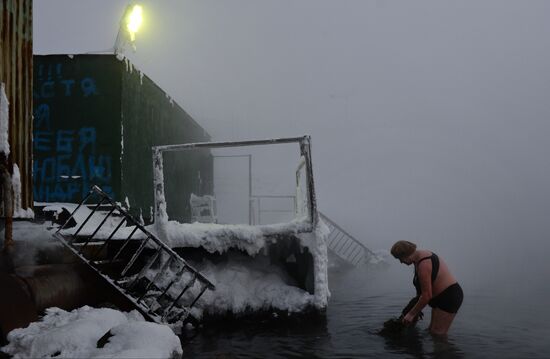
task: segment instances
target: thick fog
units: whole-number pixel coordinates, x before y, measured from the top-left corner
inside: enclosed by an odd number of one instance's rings
[[[373,249],[388,249],[395,240],[408,239],[443,256],[467,289],[487,284],[504,289],[509,279],[549,287],[543,275],[549,273],[550,227],[550,4],[547,0],[513,1],[506,0],[446,1],[294,0],[171,1],[144,1],[145,24],[137,39],[137,52],[125,52],[132,62],[165,90],[217,140],[267,138],[311,134],[313,143],[313,161],[319,209]],[[96,52],[113,46],[126,1],[34,0],[34,48],[36,54]]]

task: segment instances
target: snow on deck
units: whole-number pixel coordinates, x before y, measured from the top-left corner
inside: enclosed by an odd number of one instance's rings
[[[238,256],[230,255],[224,264],[206,262],[196,267],[217,287],[213,292],[207,291],[196,304],[193,314],[200,318],[204,312],[220,314],[227,311],[238,313],[248,310],[264,310],[275,309],[293,312],[298,312],[312,306],[321,310],[327,306],[329,295],[327,272],[328,263],[326,239],[330,230],[321,220],[313,231],[305,232],[312,226],[305,216],[304,217],[291,222],[261,226],[202,223],[180,223],[176,221],[169,221],[150,225],[145,228],[173,248],[202,248],[208,252],[221,254],[226,253],[231,249],[237,249],[249,255]],[[278,267],[270,264],[263,252],[270,244],[292,239],[292,237],[298,238],[302,250],[307,248],[313,259],[314,295],[302,289]],[[81,230],[80,235],[91,235],[105,218],[106,212],[96,212]],[[121,221],[121,217],[109,217],[96,236],[107,238]],[[87,207],[81,207],[75,214],[77,226],[64,230],[64,234],[72,234],[78,229],[91,212]],[[74,204],[55,203],[49,205],[43,209],[59,213],[64,207],[71,212],[76,208]],[[134,226],[128,226],[117,231],[113,239],[124,240],[133,232]],[[200,288],[197,284],[186,292],[188,296],[196,295]],[[138,231],[131,237],[136,239],[145,238],[145,233]],[[182,288],[175,286],[170,290],[177,294]]]

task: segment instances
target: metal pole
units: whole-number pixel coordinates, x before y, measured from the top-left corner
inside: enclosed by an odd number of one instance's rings
[[[250,154],[248,155],[249,163],[249,201],[248,199],[249,207],[249,225],[252,225],[252,203],[251,205],[252,197],[252,174],[251,170],[252,164],[252,155]]]
[[[304,156],[306,164],[306,175],[308,190],[310,219],[313,227],[317,226],[318,218],[316,200],[315,190],[314,185],[312,165],[311,152],[311,140],[310,136],[305,136],[301,139],[300,144],[301,154]]]

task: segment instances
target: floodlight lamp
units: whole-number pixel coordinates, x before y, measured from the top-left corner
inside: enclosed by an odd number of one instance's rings
[[[126,28],[130,36],[130,41],[133,42],[135,41],[135,35],[138,31],[141,24],[143,20],[142,13],[142,7],[139,5],[134,5],[129,13],[126,18]]]

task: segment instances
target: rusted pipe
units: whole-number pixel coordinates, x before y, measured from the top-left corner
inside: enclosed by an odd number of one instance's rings
[[[49,264],[45,265],[21,267],[16,268],[14,274],[0,273],[0,287],[2,291],[0,298],[0,342],[4,340],[6,335],[13,329],[26,327],[32,322],[38,320],[38,315],[50,307],[57,307],[66,310],[72,310],[85,305],[97,306],[109,304],[123,310],[133,310],[134,306],[118,293],[88,268],[79,264]]]
[[[57,264],[53,265],[46,265],[22,267],[16,268],[15,273],[18,278],[25,284],[33,300],[36,310],[40,312],[47,308],[54,306],[67,310],[70,310],[86,304],[90,304],[96,301],[97,296],[92,285],[83,271],[78,265],[66,264]]]
[[[29,291],[24,282],[14,275],[0,272],[0,288],[2,288],[2,295],[0,295],[0,343],[5,343],[5,337],[11,330],[28,326],[32,322],[38,320],[38,314]]]

